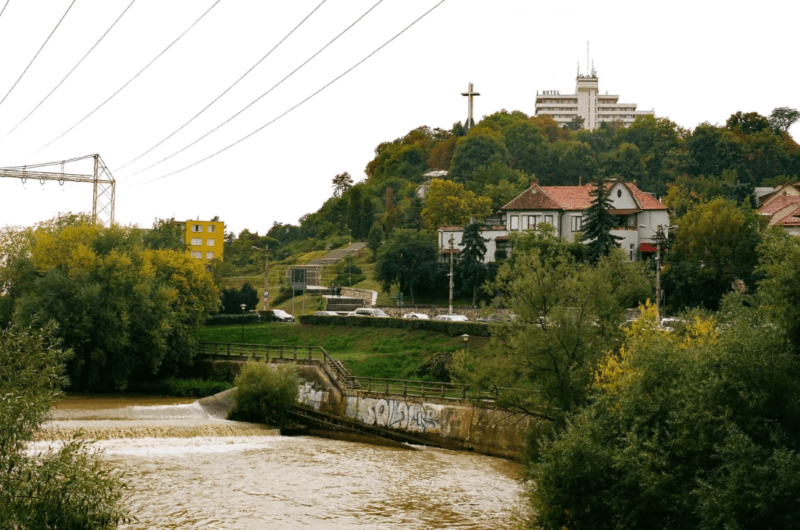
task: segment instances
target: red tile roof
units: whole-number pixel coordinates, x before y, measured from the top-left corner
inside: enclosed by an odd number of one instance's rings
[[[534,182],[530,187],[511,201],[501,208],[501,210],[540,210],[561,209],[561,205],[548,195],[544,188]]]
[[[767,204],[760,207],[758,211],[763,214],[773,214],[791,204],[796,204],[800,205],[800,196],[789,196],[783,195],[775,198]]]
[[[777,220],[775,224],[778,225],[800,225],[800,206],[790,212],[780,219]]]
[[[667,210],[667,207],[652,195],[642,191],[633,183],[625,183],[634,196],[635,199],[643,210]]]
[[[592,200],[591,193],[594,187],[592,183],[581,186],[543,186],[533,183],[530,188],[501,208],[501,210],[564,210],[571,211],[586,210],[590,205]],[[638,189],[634,183],[625,183],[641,210],[664,210],[668,208],[651,195]],[[606,182],[607,187],[613,186],[614,182]],[[622,212],[635,213],[634,211],[620,210]]]
[[[592,198],[590,193],[594,187],[591,183],[583,186],[551,186],[542,188],[560,205],[558,209],[571,210],[585,210],[590,206]]]

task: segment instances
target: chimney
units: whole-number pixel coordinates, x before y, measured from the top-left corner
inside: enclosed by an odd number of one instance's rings
[[[579,186],[582,186],[582,175],[579,175]]]

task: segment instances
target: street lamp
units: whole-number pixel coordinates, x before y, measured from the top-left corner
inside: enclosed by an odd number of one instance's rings
[[[269,254],[268,249],[268,245],[266,245],[264,250],[255,246],[251,246],[251,248],[261,251],[265,252],[265,275],[264,284],[263,307],[264,311],[268,310],[267,309],[267,303],[269,294],[268,291],[268,281],[269,265],[268,256]]]
[[[656,301],[656,307],[659,323],[661,322],[661,287],[660,283],[661,267],[661,251],[662,245],[666,238],[663,228],[663,225],[658,225],[657,230],[653,230],[653,229],[644,225],[639,225],[639,228],[643,228],[651,231],[655,233],[655,238],[657,246],[656,266],[656,291],[655,295]],[[677,228],[676,224],[666,227],[669,229]]]
[[[244,317],[242,320],[241,343],[243,344],[244,342]],[[246,308],[246,304],[242,303],[240,306],[244,316]]]
[[[468,343],[470,336],[467,334],[463,334],[462,337],[464,347],[464,351],[466,355]]]
[[[348,246],[349,268],[348,266],[349,287],[353,288],[352,287],[352,233],[352,229],[347,229],[350,234],[350,241]]]

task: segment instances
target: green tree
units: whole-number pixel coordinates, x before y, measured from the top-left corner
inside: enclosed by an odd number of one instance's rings
[[[372,253],[373,259],[377,259],[379,249],[383,241],[384,235],[384,231],[379,223],[374,223],[368,234],[368,246]]]
[[[280,426],[291,422],[289,411],[296,401],[299,393],[300,379],[295,366],[290,364],[281,364],[276,369],[268,364],[252,362],[245,365],[236,377],[234,382],[236,389],[234,406],[231,412],[231,418],[247,421],[263,422],[272,425]]]
[[[375,209],[371,199],[363,185],[356,185],[350,190],[347,214],[347,225],[356,241],[366,239],[374,220]]]
[[[546,163],[548,147],[548,141],[538,128],[526,121],[521,121],[503,129],[504,141],[510,155],[510,166],[529,175],[538,174]]]
[[[611,249],[619,246],[620,237],[611,234],[611,230],[618,226],[617,217],[609,212],[612,206],[608,193],[610,189],[601,181],[596,183],[590,194],[593,198],[589,207],[585,213],[585,219],[583,223],[584,233],[584,239],[587,243],[588,248],[587,257],[592,263],[596,263],[601,256],[606,256],[610,253]]]
[[[724,294],[736,288],[738,282],[749,289],[754,288],[756,279],[754,272],[758,261],[757,249],[761,239],[759,232],[761,218],[746,204],[738,208],[735,203],[722,198],[718,198],[698,206],[676,221],[678,228],[675,234],[675,240],[665,258],[666,265],[663,277],[667,304],[674,313],[685,307],[703,307],[716,310]]]
[[[795,528],[800,522],[800,386],[798,357],[787,351],[781,329],[762,320],[756,311],[737,308],[728,315],[729,328],[717,337],[713,322],[692,321],[690,333],[680,337],[658,331],[656,311],[649,309],[621,350],[603,362],[595,377],[595,389],[589,406],[575,416],[564,432],[543,442],[539,457],[531,467],[532,527],[546,529],[598,530],[623,528],[696,529]]]
[[[785,231],[779,228],[771,228],[766,234],[758,249],[759,261],[756,272],[761,278],[758,283],[758,295],[762,305],[768,313],[772,321],[779,323],[782,329],[786,329],[796,350],[800,353],[800,304],[796,301],[800,300],[800,267],[796,264],[800,263],[800,238],[788,235]]]
[[[178,223],[173,219],[157,219],[154,223],[152,229],[143,231],[142,237],[145,247],[153,249],[184,251],[183,233]]]
[[[732,131],[747,135],[759,132],[764,130],[768,130],[771,126],[770,121],[765,117],[755,112],[745,113],[738,111],[729,118],[726,122],[726,127]]]
[[[415,302],[415,289],[436,276],[438,265],[438,251],[435,239],[428,233],[405,229],[396,229],[392,237],[385,241],[378,254],[378,258],[375,270],[375,279],[381,283],[384,291],[388,293],[393,285],[397,285],[401,291],[408,291],[414,304]]]
[[[402,218],[402,227],[408,229],[421,230],[423,226],[422,214],[424,207],[422,200],[415,193],[411,198],[408,207],[404,210]]]
[[[221,290],[221,313],[226,314],[242,314],[241,304],[245,304],[245,311],[254,310],[258,304],[259,300],[256,289],[247,281],[238,289],[234,287]]]
[[[334,197],[340,198],[344,192],[345,192],[353,186],[353,180],[349,173],[345,171],[345,172],[336,175],[332,180],[332,185],[334,189]]]
[[[68,381],[64,374],[64,364],[71,355],[62,349],[54,334],[54,325],[49,324],[39,329],[14,325],[0,332],[0,439],[0,528],[30,530],[50,528],[103,530],[115,528],[128,520],[127,510],[122,505],[123,484],[120,475],[110,469],[89,450],[89,443],[78,437],[57,448],[43,451],[32,451],[29,444],[49,415],[51,404]]]
[[[491,212],[489,199],[485,197],[476,197],[475,193],[464,189],[461,184],[448,180],[434,180],[431,184],[425,200],[425,206],[422,212],[423,219],[429,228],[435,229],[441,226],[466,225],[472,217],[483,221]]]
[[[584,128],[584,118],[581,116],[575,116],[569,123],[564,126],[570,130],[575,131],[580,130]]]
[[[449,171],[449,177],[455,181],[465,184],[471,180],[473,174],[478,168],[488,166],[496,162],[505,164],[509,161],[510,155],[502,139],[498,136],[475,129],[458,141]]]
[[[483,260],[487,251],[485,243],[489,240],[482,237],[481,231],[485,227],[484,223],[476,222],[465,227],[462,237],[461,243],[463,247],[458,254],[455,273],[459,279],[461,288],[472,294],[472,306],[477,308],[477,298],[478,290],[487,279],[488,269]]]
[[[791,126],[800,119],[800,112],[796,109],[785,107],[780,107],[773,110],[769,117],[769,121],[772,127],[777,130],[782,132],[787,133]]]

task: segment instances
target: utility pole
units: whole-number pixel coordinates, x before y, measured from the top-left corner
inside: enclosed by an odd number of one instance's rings
[[[453,263],[454,265],[453,255],[454,241],[453,234],[451,234],[449,239],[450,257],[449,289],[449,305],[448,314],[453,314],[453,290],[454,286],[453,275]]]
[[[661,269],[661,255],[662,243],[664,239],[664,233],[661,225],[659,225],[656,232],[657,251],[656,260],[656,307],[659,324],[661,323],[661,287],[660,283]]]
[[[265,245],[265,249],[261,249],[251,244],[251,248],[255,249],[260,251],[263,250],[265,255],[265,274],[264,283],[263,306],[263,310],[266,311],[267,310],[268,296],[268,284],[269,264],[268,255],[269,257],[268,245]]]

